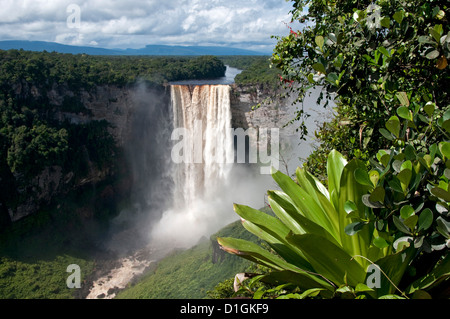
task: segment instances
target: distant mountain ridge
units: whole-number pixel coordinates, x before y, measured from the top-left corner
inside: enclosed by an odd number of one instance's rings
[[[77,54],[102,55],[156,55],[158,56],[173,55],[181,56],[188,55],[271,55],[267,53],[229,47],[209,46],[181,46],[159,45],[148,45],[140,49],[109,49],[85,46],[75,46],[62,44],[53,42],[37,41],[11,40],[6,41],[0,41],[0,50],[21,49],[29,51],[41,51]]]

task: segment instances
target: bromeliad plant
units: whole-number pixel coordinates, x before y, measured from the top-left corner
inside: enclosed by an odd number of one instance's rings
[[[374,262],[383,261],[386,257],[403,258],[397,254],[392,254],[392,247],[375,245],[380,235],[371,221],[375,219],[372,210],[365,206],[362,199],[369,191],[369,186],[359,184],[355,178],[355,173],[366,168],[357,158],[348,163],[340,153],[333,151],[329,154],[327,165],[328,178],[328,189],[304,169],[297,168],[297,183],[288,176],[278,171],[273,172],[272,176],[282,191],[268,191],[269,203],[276,217],[264,213],[246,206],[235,205],[235,212],[240,215],[245,228],[267,242],[274,253],[270,252],[251,242],[230,238],[218,238],[218,242],[224,250],[273,269],[269,275],[272,280],[294,283],[302,290],[306,290],[318,288],[334,292],[343,286],[357,287],[364,290],[371,290],[366,286],[367,269]],[[387,277],[399,277],[392,274],[406,271],[406,267],[390,268],[380,265]],[[394,278],[393,285],[389,284],[380,293],[392,293],[397,282]],[[401,254],[412,255],[412,250],[407,250]]]
[[[444,218],[434,218],[423,204],[411,209],[404,205],[398,210],[380,202],[399,205],[406,204],[398,201],[406,199],[406,191],[413,175],[413,166],[406,162],[393,164],[393,160],[399,161],[399,151],[392,150],[389,155],[382,153],[380,161],[387,165],[382,172],[380,166],[368,173],[364,164],[356,158],[348,163],[338,151],[330,152],[327,163],[328,189],[306,170],[300,168],[296,170],[297,183],[281,172],[273,171],[272,176],[282,190],[268,192],[269,203],[276,217],[243,205],[235,205],[235,211],[241,218],[245,228],[265,241],[273,251],[267,250],[251,242],[230,238],[218,238],[218,242],[224,250],[272,269],[265,277],[272,282],[296,284],[306,295],[310,291],[328,291],[327,296],[347,290],[376,298],[381,298],[399,293],[407,297],[398,287],[413,261],[421,257],[425,232],[434,224],[437,232],[431,232],[427,240],[435,239],[440,235],[448,239],[448,225]],[[450,259],[445,252],[440,254],[426,274],[412,281],[405,291],[416,296],[430,296],[421,289],[428,289],[447,280],[450,275]],[[443,187],[433,186],[430,191],[436,194],[440,212],[449,211]],[[369,270],[374,268],[380,276],[370,283],[368,282],[374,278]],[[404,195],[386,196],[387,191],[393,190]],[[388,178],[391,167],[396,171]],[[440,146],[446,152],[447,143]],[[402,236],[403,231],[411,236]],[[423,162],[418,155],[417,162]],[[444,249],[442,244],[437,248]],[[419,177],[415,177],[416,184]]]

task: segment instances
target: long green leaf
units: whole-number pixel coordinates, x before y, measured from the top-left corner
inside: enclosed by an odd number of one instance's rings
[[[299,167],[296,169],[296,173],[297,179],[301,187],[308,188],[309,188],[309,193],[314,192],[318,192],[322,194],[328,199],[329,199],[329,194],[328,190],[317,178],[312,175],[305,169]]]
[[[347,162],[341,153],[337,152],[336,150],[332,150],[329,154],[327,162],[328,187],[329,192],[331,201],[335,204],[333,197],[334,193],[337,199],[339,193],[341,176],[343,170]]]
[[[313,221],[321,226],[330,232],[333,232],[333,227],[332,223],[330,219],[324,211],[319,203],[314,200],[307,192],[298,185],[288,176],[279,171],[277,171],[272,174],[273,178],[284,192],[290,197],[293,203],[297,210],[307,218]]]
[[[313,234],[296,235],[292,234],[286,239],[294,245],[300,248],[308,258],[315,270],[338,285],[345,284],[345,278],[347,278],[348,284],[355,287],[358,283],[363,283],[366,275],[365,269],[357,262],[345,251],[341,247],[337,246],[321,236]]]
[[[332,286],[321,277],[311,273],[302,270],[286,262],[280,258],[262,248],[256,244],[245,240],[226,237],[217,238],[219,245],[226,251],[230,253],[268,267],[281,272],[290,272],[296,274],[295,278],[301,278],[304,283],[306,289],[321,287],[331,289]]]
[[[287,242],[286,237],[291,230],[279,220],[279,219],[247,206],[234,204],[234,208],[237,214],[244,218],[243,225],[246,229],[268,243],[284,260],[303,269],[311,271],[314,269],[305,258],[300,250]]]
[[[336,211],[333,205],[330,200],[330,196],[328,191],[315,177],[308,173],[305,169],[297,168],[296,172],[297,180],[302,189],[306,190],[311,197],[313,197],[316,202],[320,204],[323,210],[327,215],[333,226],[337,235],[339,232],[339,219]]]
[[[307,231],[301,226],[299,218],[302,217],[304,218],[297,210],[292,203],[290,199],[286,194],[280,191],[268,191],[268,198],[269,204],[272,210],[275,214],[292,232],[297,234],[301,234]]]
[[[242,239],[238,239],[226,237],[220,237],[222,238],[217,238],[217,240],[222,249],[229,253],[234,254],[251,261],[268,267],[279,271],[287,269],[287,270],[296,271],[296,269],[285,261],[271,253],[262,248],[256,244]]]
[[[329,290],[334,291],[334,287],[329,283],[319,277],[313,279],[309,276],[285,270],[286,271],[273,271],[262,277],[261,281],[268,284],[279,285],[283,283],[288,283],[296,285],[303,290],[314,289],[322,289],[324,288]]]
[[[242,218],[255,224],[262,228],[272,236],[280,239],[284,239],[289,233],[290,229],[278,219],[265,213],[258,210],[252,208],[248,206],[235,204],[234,207],[235,212]]]
[[[326,238],[337,245],[339,245],[339,237],[338,235],[335,237],[322,227],[314,222],[299,214],[295,208],[287,202],[280,196],[280,192],[274,191],[270,191],[268,197],[269,203],[271,207],[274,212],[291,230],[295,234],[303,234],[308,233],[320,235]]]
[[[347,201],[350,201],[354,203],[358,209],[359,218],[364,219],[365,215],[364,213],[366,208],[362,201],[362,196],[368,193],[370,187],[358,183],[355,178],[355,171],[359,169],[365,169],[364,165],[361,161],[354,159],[345,166],[341,175],[340,186],[337,209],[339,216],[341,234],[341,242],[344,249],[353,256],[356,255],[360,255],[367,256],[367,251],[371,242],[370,227],[365,227],[356,234],[358,235],[350,236],[344,232],[345,227],[354,221],[348,219],[345,209]],[[360,260],[362,265],[367,266],[367,262]]]

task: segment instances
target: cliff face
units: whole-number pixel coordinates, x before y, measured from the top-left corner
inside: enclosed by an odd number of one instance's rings
[[[167,132],[170,127],[170,88],[161,86],[149,88],[144,83],[130,86],[101,85],[89,90],[83,89],[75,91],[62,84],[55,84],[49,89],[43,90],[29,84],[18,84],[15,88],[16,94],[29,98],[46,100],[52,107],[52,117],[61,122],[66,120],[74,124],[84,124],[94,121],[104,120],[111,124],[109,131],[116,141],[117,147],[130,155],[119,165],[129,165],[128,176],[121,184],[121,192],[125,192],[134,186],[133,192],[145,191],[147,177],[161,178],[158,166],[166,159],[161,155],[157,155],[159,147],[168,141]],[[41,206],[50,203],[54,197],[88,185],[96,185],[118,173],[113,167],[99,168],[89,161],[89,154],[85,155],[89,171],[83,176],[78,176],[73,172],[67,172],[57,165],[47,167],[24,188],[17,190],[23,199],[16,207],[7,209],[12,222],[16,221],[39,210]],[[231,96],[232,128],[240,128],[279,127],[284,124],[287,115],[286,108],[281,101],[276,99],[271,104],[266,100],[273,97],[273,93],[258,86],[242,86],[232,85]],[[152,165],[147,167],[149,175],[142,176],[141,172],[133,172],[133,166],[135,161],[150,161],[143,153],[153,153],[142,150],[147,147],[154,148],[156,156],[151,159]],[[261,108],[252,111],[251,107],[261,102]],[[115,191],[108,187],[108,194],[114,197]],[[76,104],[78,108],[68,107],[68,101]],[[161,131],[165,131],[165,135],[161,137]]]
[[[262,127],[267,128],[279,128],[285,124],[288,118],[288,109],[287,102],[281,99],[278,93],[270,90],[259,85],[248,85],[244,86],[232,85],[232,92],[231,106],[232,112],[232,126],[235,128],[258,128]],[[260,104],[259,108],[252,110],[252,107]]]
[[[60,122],[67,121],[73,124],[84,124],[94,121],[106,120],[110,125],[108,130],[115,140],[117,148],[124,154],[123,150],[139,137],[138,126],[140,120],[151,117],[153,112],[162,105],[168,105],[170,100],[169,91],[164,87],[154,87],[150,88],[143,84],[139,84],[131,86],[121,86],[109,85],[97,86],[89,90],[85,89],[74,90],[63,84],[53,84],[50,89],[26,82],[16,84],[13,89],[16,96],[24,100],[42,101],[51,107],[48,111],[48,116]],[[122,161],[113,167],[106,165],[100,167],[91,161],[91,157],[87,149],[83,148],[80,151],[85,160],[86,172],[82,174],[65,170],[60,166],[56,165],[48,166],[32,179],[24,182],[22,176],[15,174],[17,188],[15,192],[19,199],[13,207],[7,207],[10,221],[14,222],[35,212],[52,201],[55,196],[62,195],[83,187],[93,187],[118,173],[128,175],[126,159],[124,156],[116,159]],[[119,187],[121,193],[126,192],[132,182],[126,178]],[[127,178],[132,179],[132,175]]]

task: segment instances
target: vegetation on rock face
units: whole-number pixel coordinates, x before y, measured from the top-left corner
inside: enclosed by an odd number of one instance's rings
[[[263,280],[267,278],[294,286],[295,293],[288,294],[279,285],[276,296],[297,298],[314,297],[397,298],[450,297],[445,289],[450,279],[450,219],[449,215],[450,195],[450,115],[448,91],[449,76],[447,61],[450,57],[449,9],[446,1],[329,1],[293,1],[293,19],[307,24],[302,31],[291,30],[288,36],[280,39],[271,61],[283,71],[283,83],[300,102],[310,87],[324,87],[320,99],[336,99],[338,116],[316,134],[322,144],[297,173],[295,182],[277,172],[272,175],[283,191],[269,192],[270,204],[278,219],[266,217],[261,212],[237,205],[234,210],[244,219],[244,226],[267,242],[275,254],[262,249],[258,246],[229,238],[218,239],[225,250],[269,267],[273,270],[257,280]],[[371,266],[379,271],[378,283],[372,286]],[[293,122],[307,115],[300,110]],[[316,173],[324,185],[306,170]],[[260,290],[255,296],[264,296],[264,290]],[[307,133],[301,122],[302,133]],[[351,160],[347,162],[341,153]]]

